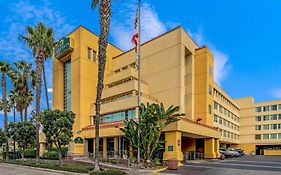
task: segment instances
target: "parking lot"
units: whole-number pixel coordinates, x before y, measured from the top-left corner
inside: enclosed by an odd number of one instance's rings
[[[180,169],[175,171],[171,170],[166,170],[165,173],[192,175],[245,175],[243,174],[250,175],[281,175],[281,156],[245,156],[237,158],[229,158],[224,160],[218,161],[207,161],[195,163],[189,163],[184,165]]]

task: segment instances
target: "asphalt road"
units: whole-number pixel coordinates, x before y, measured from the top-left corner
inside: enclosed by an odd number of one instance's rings
[[[2,163],[0,163],[0,175],[64,175],[69,174],[67,173],[63,173],[51,172],[47,170],[47,171],[36,169],[30,168],[32,167],[19,166],[13,165]],[[68,175],[73,175],[73,173],[69,173],[70,174]]]
[[[281,175],[281,156],[247,156],[245,157],[228,159],[221,161],[209,161],[198,163],[193,163],[187,164],[178,170],[174,171],[170,170],[165,171],[165,173],[179,174],[190,175],[245,175]]]

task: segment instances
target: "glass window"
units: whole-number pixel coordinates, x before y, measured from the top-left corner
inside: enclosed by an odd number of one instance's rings
[[[217,120],[217,115],[214,115],[214,122],[216,122],[217,124],[218,118]]]
[[[213,76],[211,75],[213,75],[213,70],[212,66],[209,65],[209,75]]]
[[[261,121],[261,116],[256,116],[256,121]]]
[[[275,114],[271,116],[271,120],[277,120],[277,114]]]
[[[278,134],[274,133],[270,135],[270,138],[273,139],[277,139],[277,135]]]
[[[263,125],[263,130],[269,130],[269,125],[267,124],[268,125]]]
[[[270,120],[269,119],[269,115],[265,115],[264,117],[263,115],[263,120],[266,121]]]
[[[261,125],[257,125],[255,126],[256,130],[261,130]]]
[[[278,129],[281,129],[281,124],[278,124]]]
[[[70,60],[64,63],[64,110],[67,111],[71,111],[71,64]]]
[[[262,139],[261,138],[261,136],[262,135],[259,134],[255,135],[255,139],[258,140]]]
[[[222,124],[222,119],[223,118],[219,117],[219,123]]]
[[[219,108],[219,110],[222,114],[222,108],[224,108],[220,105]]]
[[[278,104],[278,110],[281,110],[281,104]]]
[[[90,61],[91,57],[91,48],[88,47],[88,58]]]
[[[93,50],[93,61],[96,62],[97,60],[97,54],[95,50]]]
[[[209,94],[212,95],[212,87],[213,86],[209,85]]]
[[[275,111],[276,109],[277,111],[277,105],[271,105],[271,110]]]
[[[209,114],[212,114],[212,105],[209,105]]]
[[[270,106],[264,106],[263,109],[263,111],[269,111],[270,110]]]
[[[278,120],[281,120],[281,114],[278,114]]]
[[[276,130],[277,128],[277,124],[271,124],[271,129]]]
[[[216,109],[218,109],[218,105],[217,102],[214,102],[214,109],[218,110]]]
[[[223,119],[223,125],[226,126],[226,121],[227,120]]]
[[[278,139],[281,139],[281,133],[278,134]]]
[[[263,134],[263,139],[269,139],[269,134]]]
[[[261,107],[256,107],[256,112],[261,112]]]

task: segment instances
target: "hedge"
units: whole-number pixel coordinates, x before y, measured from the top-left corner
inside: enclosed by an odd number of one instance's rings
[[[117,169],[106,169],[108,170],[95,171],[95,170],[88,173],[91,175],[124,175],[126,174],[122,171]]]

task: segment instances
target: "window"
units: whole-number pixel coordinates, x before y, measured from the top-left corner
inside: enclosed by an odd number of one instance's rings
[[[223,118],[219,117],[219,123],[222,124],[222,119]]]
[[[218,123],[216,122],[218,122],[218,118],[217,115],[214,115],[214,122]]]
[[[227,120],[223,119],[223,125],[226,126],[226,121]]]
[[[212,114],[212,105],[209,105],[209,114]]]
[[[213,74],[213,70],[212,66],[209,65],[209,75],[212,76]]]
[[[269,134],[263,134],[263,139],[269,139]]]
[[[278,104],[278,110],[281,110],[281,104]]]
[[[222,114],[222,110],[224,108],[221,106],[219,106],[219,110]]]
[[[109,123],[121,121],[130,119],[134,119],[135,117],[135,109],[130,109],[132,110],[127,110],[119,112],[112,113],[103,115],[102,118],[102,123]]]
[[[259,134],[255,135],[255,139],[258,140],[262,139],[261,138],[261,136],[262,135]]]
[[[257,125],[255,126],[256,130],[261,130],[261,125]]]
[[[88,47],[88,59],[91,60],[91,48]]]
[[[281,124],[278,124],[278,129],[281,129]]]
[[[278,120],[281,120],[281,114],[278,114]]]
[[[275,111],[276,109],[277,111],[277,105],[271,105],[271,110]]]
[[[261,121],[261,116],[256,116],[256,121]]]
[[[218,110],[218,106],[217,102],[214,102],[214,109]]]
[[[67,111],[71,111],[71,64],[70,60],[64,63],[64,70],[63,68],[64,73],[63,77],[64,81],[64,110]]]
[[[269,130],[269,125],[267,124],[268,125],[263,125],[263,130]]]
[[[278,139],[281,139],[281,133],[278,134]]]
[[[212,87],[213,86],[209,85],[209,94],[212,95]]]
[[[278,134],[274,133],[270,135],[270,138],[273,139],[277,139],[277,135]]]
[[[264,106],[263,109],[263,111],[269,111],[270,110],[270,106]]]
[[[277,124],[271,124],[271,128],[272,130],[276,130],[277,128]]]
[[[224,137],[226,137],[227,133],[224,129]]]
[[[256,112],[261,112],[261,107],[256,107]]]
[[[275,114],[271,116],[271,120],[277,120],[277,114]]]
[[[95,50],[93,50],[93,61],[96,62],[97,60],[97,54]]]
[[[265,115],[267,116],[263,116],[263,120],[266,121],[270,120],[269,119],[269,115]]]

